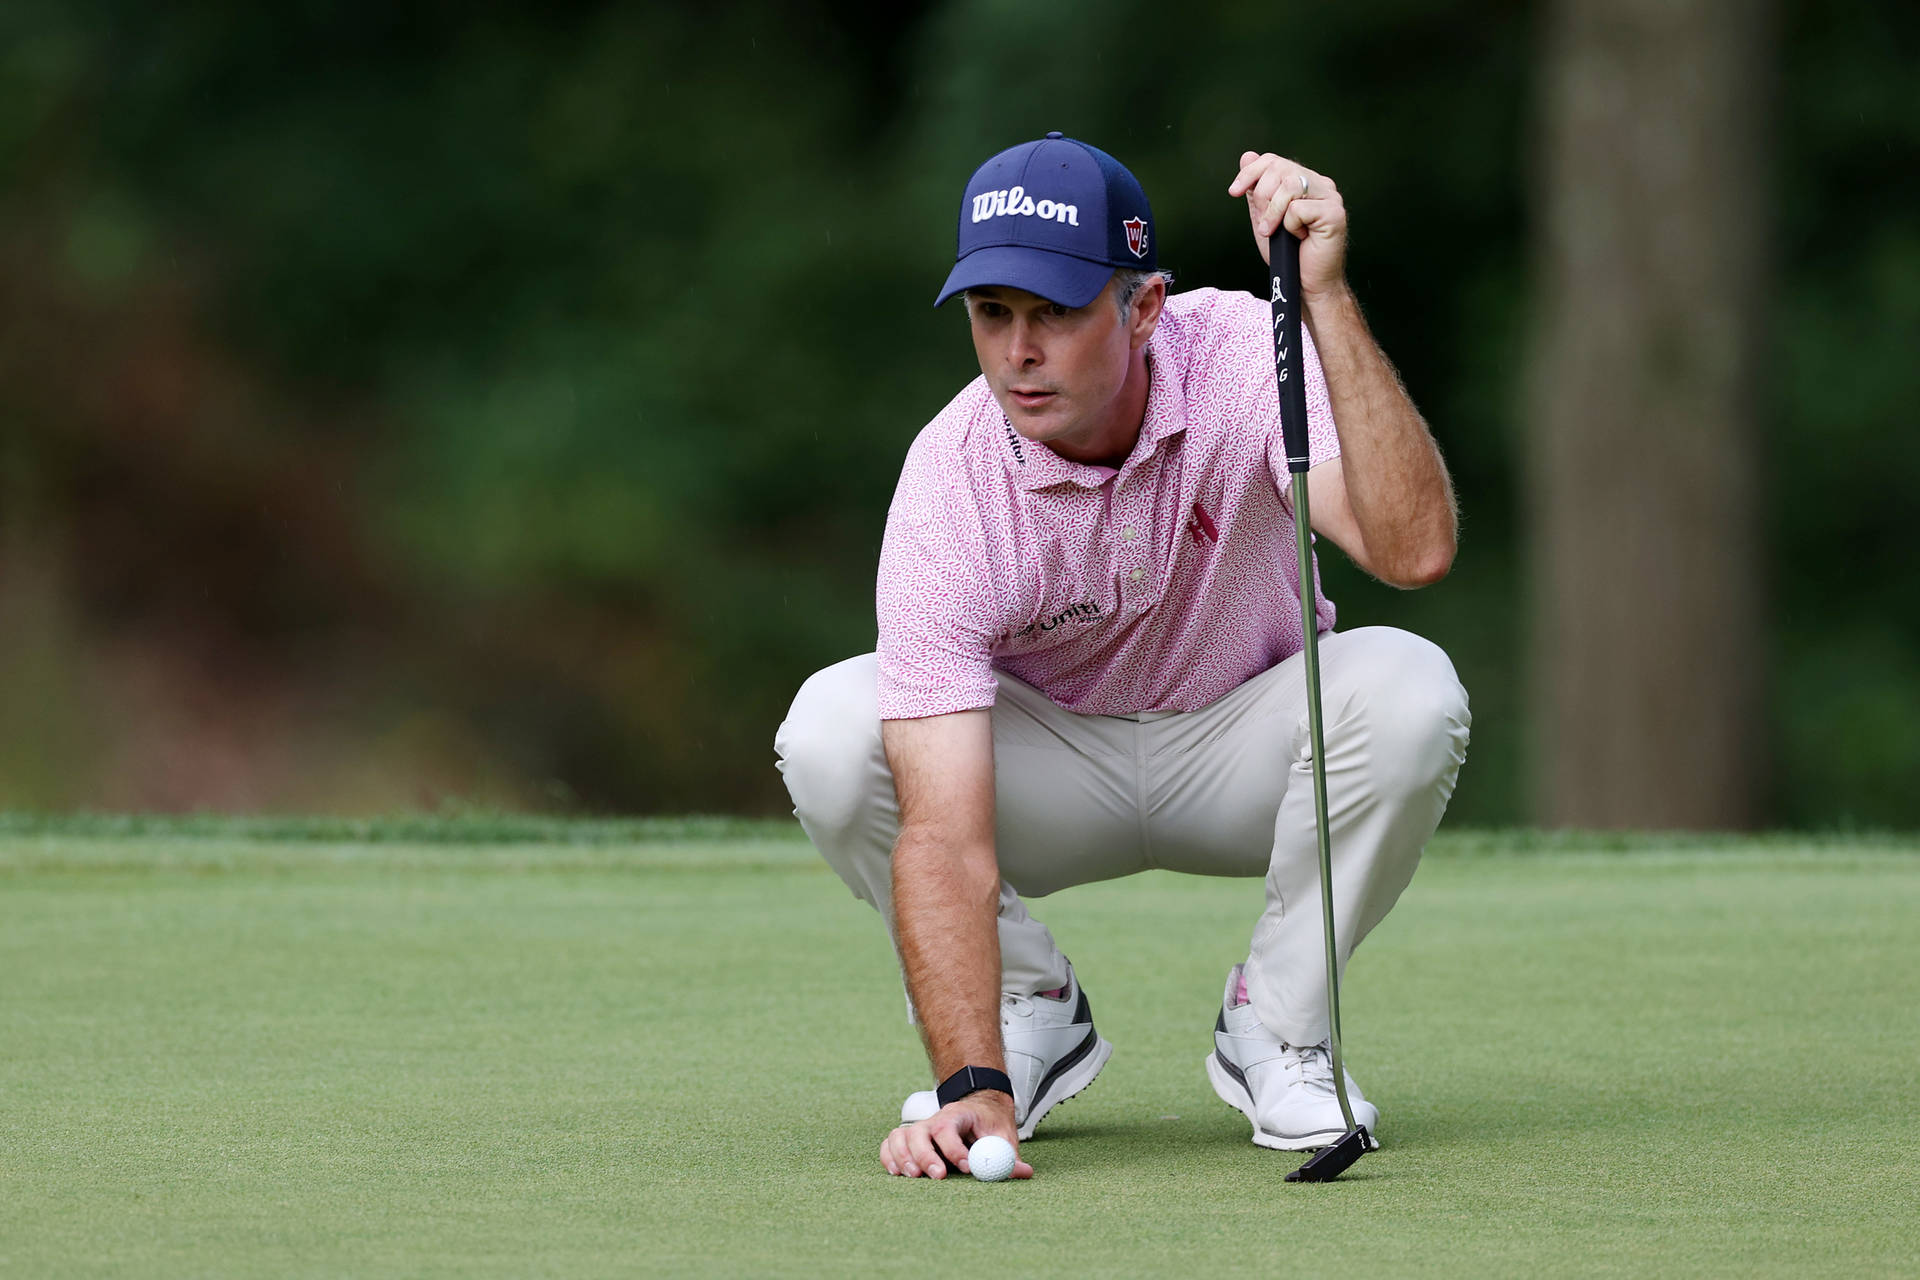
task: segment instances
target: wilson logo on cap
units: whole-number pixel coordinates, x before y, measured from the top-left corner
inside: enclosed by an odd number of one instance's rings
[[[972,198],[972,222],[978,223],[1002,216],[1033,216],[1078,227],[1078,206],[1046,199],[1035,202],[1022,186],[1015,186],[1009,189],[983,192]]]
[[[1150,269],[1156,265],[1157,243],[1151,236],[1152,209],[1136,178],[1105,152],[1057,133],[1001,151],[976,169],[963,190],[957,211],[954,264],[936,298],[936,306],[971,289],[993,286],[1020,289],[1071,308],[1085,307],[1098,297],[1117,268]]]

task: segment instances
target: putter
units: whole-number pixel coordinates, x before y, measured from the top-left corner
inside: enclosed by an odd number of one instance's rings
[[[1374,1146],[1366,1127],[1356,1124],[1346,1088],[1343,1060],[1324,748],[1307,478],[1310,463],[1305,394],[1301,358],[1300,241],[1282,225],[1269,238],[1270,294],[1282,435],[1290,478],[1298,556],[1322,905],[1330,1022],[1331,1063],[1337,1099],[1347,1127],[1345,1134],[1284,1177],[1287,1182],[1331,1182]]]

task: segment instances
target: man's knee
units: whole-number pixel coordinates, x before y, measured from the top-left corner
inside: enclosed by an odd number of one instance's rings
[[[1393,628],[1363,628],[1351,634],[1358,642],[1357,662],[1340,674],[1350,706],[1363,712],[1377,780],[1389,789],[1410,792],[1428,787],[1460,766],[1472,723],[1468,697],[1447,654],[1435,644],[1412,633]]]
[[[810,831],[835,832],[847,830],[871,802],[877,756],[884,772],[877,703],[877,672],[875,656],[868,654],[838,663],[814,674],[802,686],[775,737],[777,762],[795,806],[795,812]]]

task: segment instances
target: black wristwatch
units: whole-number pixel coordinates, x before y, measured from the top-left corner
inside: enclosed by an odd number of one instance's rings
[[[996,1090],[1013,1097],[1012,1082],[1005,1072],[986,1067],[964,1066],[950,1076],[938,1086],[936,1097],[942,1108],[972,1093],[983,1090]]]

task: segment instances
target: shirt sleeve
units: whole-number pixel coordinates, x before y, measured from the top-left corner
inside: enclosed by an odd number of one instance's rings
[[[876,593],[879,714],[882,720],[916,718],[993,706],[998,689],[991,668],[992,648],[1000,632],[984,549],[979,538],[971,536],[949,493],[917,481],[916,459],[910,458],[889,514],[880,560]]]

